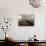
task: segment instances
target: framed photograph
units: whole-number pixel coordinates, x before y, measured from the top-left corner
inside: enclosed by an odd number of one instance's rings
[[[29,15],[23,14],[19,14],[18,17],[18,26],[34,26],[35,15],[34,17],[34,15]]]

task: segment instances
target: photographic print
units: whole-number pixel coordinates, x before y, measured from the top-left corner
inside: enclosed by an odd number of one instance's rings
[[[18,26],[34,26],[34,17],[35,19],[34,15],[31,15],[22,14],[18,15]]]

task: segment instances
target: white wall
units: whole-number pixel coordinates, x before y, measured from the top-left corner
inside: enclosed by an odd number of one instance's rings
[[[41,8],[33,8],[30,5],[28,0],[0,0],[0,15],[1,17],[6,16],[7,17],[8,16],[8,17],[12,17],[13,18],[12,27],[11,28],[10,31],[8,31],[11,35],[17,39],[17,40],[27,40],[29,37],[32,37],[35,34],[37,35],[37,37],[39,40],[44,40],[45,39],[45,34],[46,34],[45,32],[45,25],[44,24],[45,24],[45,21],[44,20],[45,20],[45,15],[46,15],[45,11],[46,12],[46,8],[42,8],[42,7]],[[35,26],[34,27],[20,27],[18,26],[18,14],[34,14],[35,15]],[[0,36],[0,39],[2,39],[2,36]],[[2,31],[0,32],[0,35],[3,35],[1,34]],[[45,34],[44,34],[45,33]]]

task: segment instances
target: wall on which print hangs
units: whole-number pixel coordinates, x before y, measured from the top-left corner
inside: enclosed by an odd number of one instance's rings
[[[6,16],[7,17],[12,17],[13,18],[12,23],[12,25],[10,31],[8,31],[8,34],[10,34],[12,38],[13,36],[14,40],[16,37],[16,40],[28,40],[29,38],[30,37],[31,37],[35,34],[37,37],[37,39],[42,40],[46,39],[45,38],[45,33],[44,35],[45,28],[44,30],[45,24],[44,26],[45,20],[44,15],[46,15],[45,11],[46,13],[46,8],[41,8],[43,7],[37,8],[35,8],[31,7],[28,0],[1,0],[0,3],[1,4],[0,7],[0,18],[2,21],[2,17]],[[18,26],[18,15],[20,14],[29,14],[27,15],[32,14],[35,16],[34,26],[22,27]],[[0,39],[4,39],[2,32],[3,34],[3,32],[0,28],[0,36],[1,34]]]

